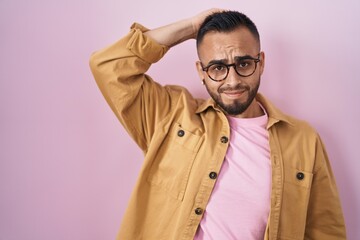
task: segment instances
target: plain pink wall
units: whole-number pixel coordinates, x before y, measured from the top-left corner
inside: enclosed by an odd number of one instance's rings
[[[176,2],[155,0],[151,1],[123,1],[49,0],[39,1],[1,0],[0,5],[0,144],[0,240],[93,240],[114,239],[142,160],[142,154],[118,122],[98,90],[88,67],[88,60],[91,53],[115,41],[127,32],[131,23],[136,20],[151,28],[193,15],[207,8],[216,7],[239,10],[249,15],[258,26],[267,60],[261,91],[286,112],[308,121],[318,130],[326,145],[337,181],[347,224],[349,240],[360,239],[360,173],[359,149],[360,123],[359,71],[360,39],[359,14],[360,4],[359,0],[337,1],[320,0],[292,1],[201,1],[185,0]],[[186,85],[196,96],[207,96],[197,77],[194,66],[196,58],[194,40],[172,49],[163,60],[152,68],[150,72],[159,82]]]

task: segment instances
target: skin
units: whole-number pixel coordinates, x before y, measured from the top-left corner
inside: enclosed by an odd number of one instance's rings
[[[255,97],[260,83],[260,79],[264,69],[265,57],[265,53],[260,51],[260,44],[248,29],[244,27],[239,27],[233,31],[225,33],[221,32],[210,32],[206,34],[198,49],[198,53],[200,61],[196,62],[196,67],[200,78],[203,82],[209,94],[225,113],[234,117],[243,118],[251,118],[258,117],[264,114],[264,113],[256,101]],[[258,62],[256,70],[253,75],[246,77],[239,76],[231,66],[227,78],[221,82],[216,82],[210,79],[205,71],[202,70],[201,62],[206,67],[212,60],[224,60],[223,62],[227,64],[233,63],[235,57],[248,55],[256,58],[259,52],[260,52],[260,62]]]

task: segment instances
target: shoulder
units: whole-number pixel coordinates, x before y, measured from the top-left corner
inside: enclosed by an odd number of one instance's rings
[[[285,114],[287,118],[289,121],[289,127],[294,129],[295,131],[299,131],[307,134],[311,134],[316,135],[318,134],[316,130],[308,121],[291,116],[292,115]]]
[[[278,129],[282,129],[290,132],[302,134],[317,135],[317,133],[315,129],[306,121],[302,119],[297,118],[286,113],[285,113],[274,105],[273,103],[262,95],[258,93],[257,98],[257,100],[265,109],[269,117],[269,123],[268,127],[272,127],[273,126],[277,128]]]

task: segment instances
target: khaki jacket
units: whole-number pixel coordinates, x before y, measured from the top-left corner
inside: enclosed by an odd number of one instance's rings
[[[145,157],[141,171],[122,223],[117,239],[128,240],[188,240],[193,239],[216,181],[215,173],[219,172],[229,144],[230,128],[226,117],[212,99],[206,101],[192,97],[186,89],[178,86],[162,86],[155,82],[145,73],[151,65],[161,59],[167,51],[167,47],[158,44],[144,35],[145,28],[138,24],[134,24],[129,34],[114,44],[92,55],[90,63],[93,74],[102,93],[119,120],[144,153]],[[306,123],[284,114],[258,93],[257,99],[265,108],[269,117],[267,128],[269,132],[269,141],[271,152],[272,178],[271,209],[264,239],[314,239],[335,240],[346,239],[344,220],[333,174],[323,145],[317,133]]]

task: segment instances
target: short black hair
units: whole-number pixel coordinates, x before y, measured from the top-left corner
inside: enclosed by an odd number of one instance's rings
[[[207,32],[213,31],[218,32],[230,32],[242,26],[247,28],[253,35],[256,39],[260,46],[260,36],[256,26],[251,19],[244,14],[237,11],[225,11],[221,12],[217,12],[212,14],[205,18],[204,22],[201,25],[197,34],[196,44],[198,48]]]

